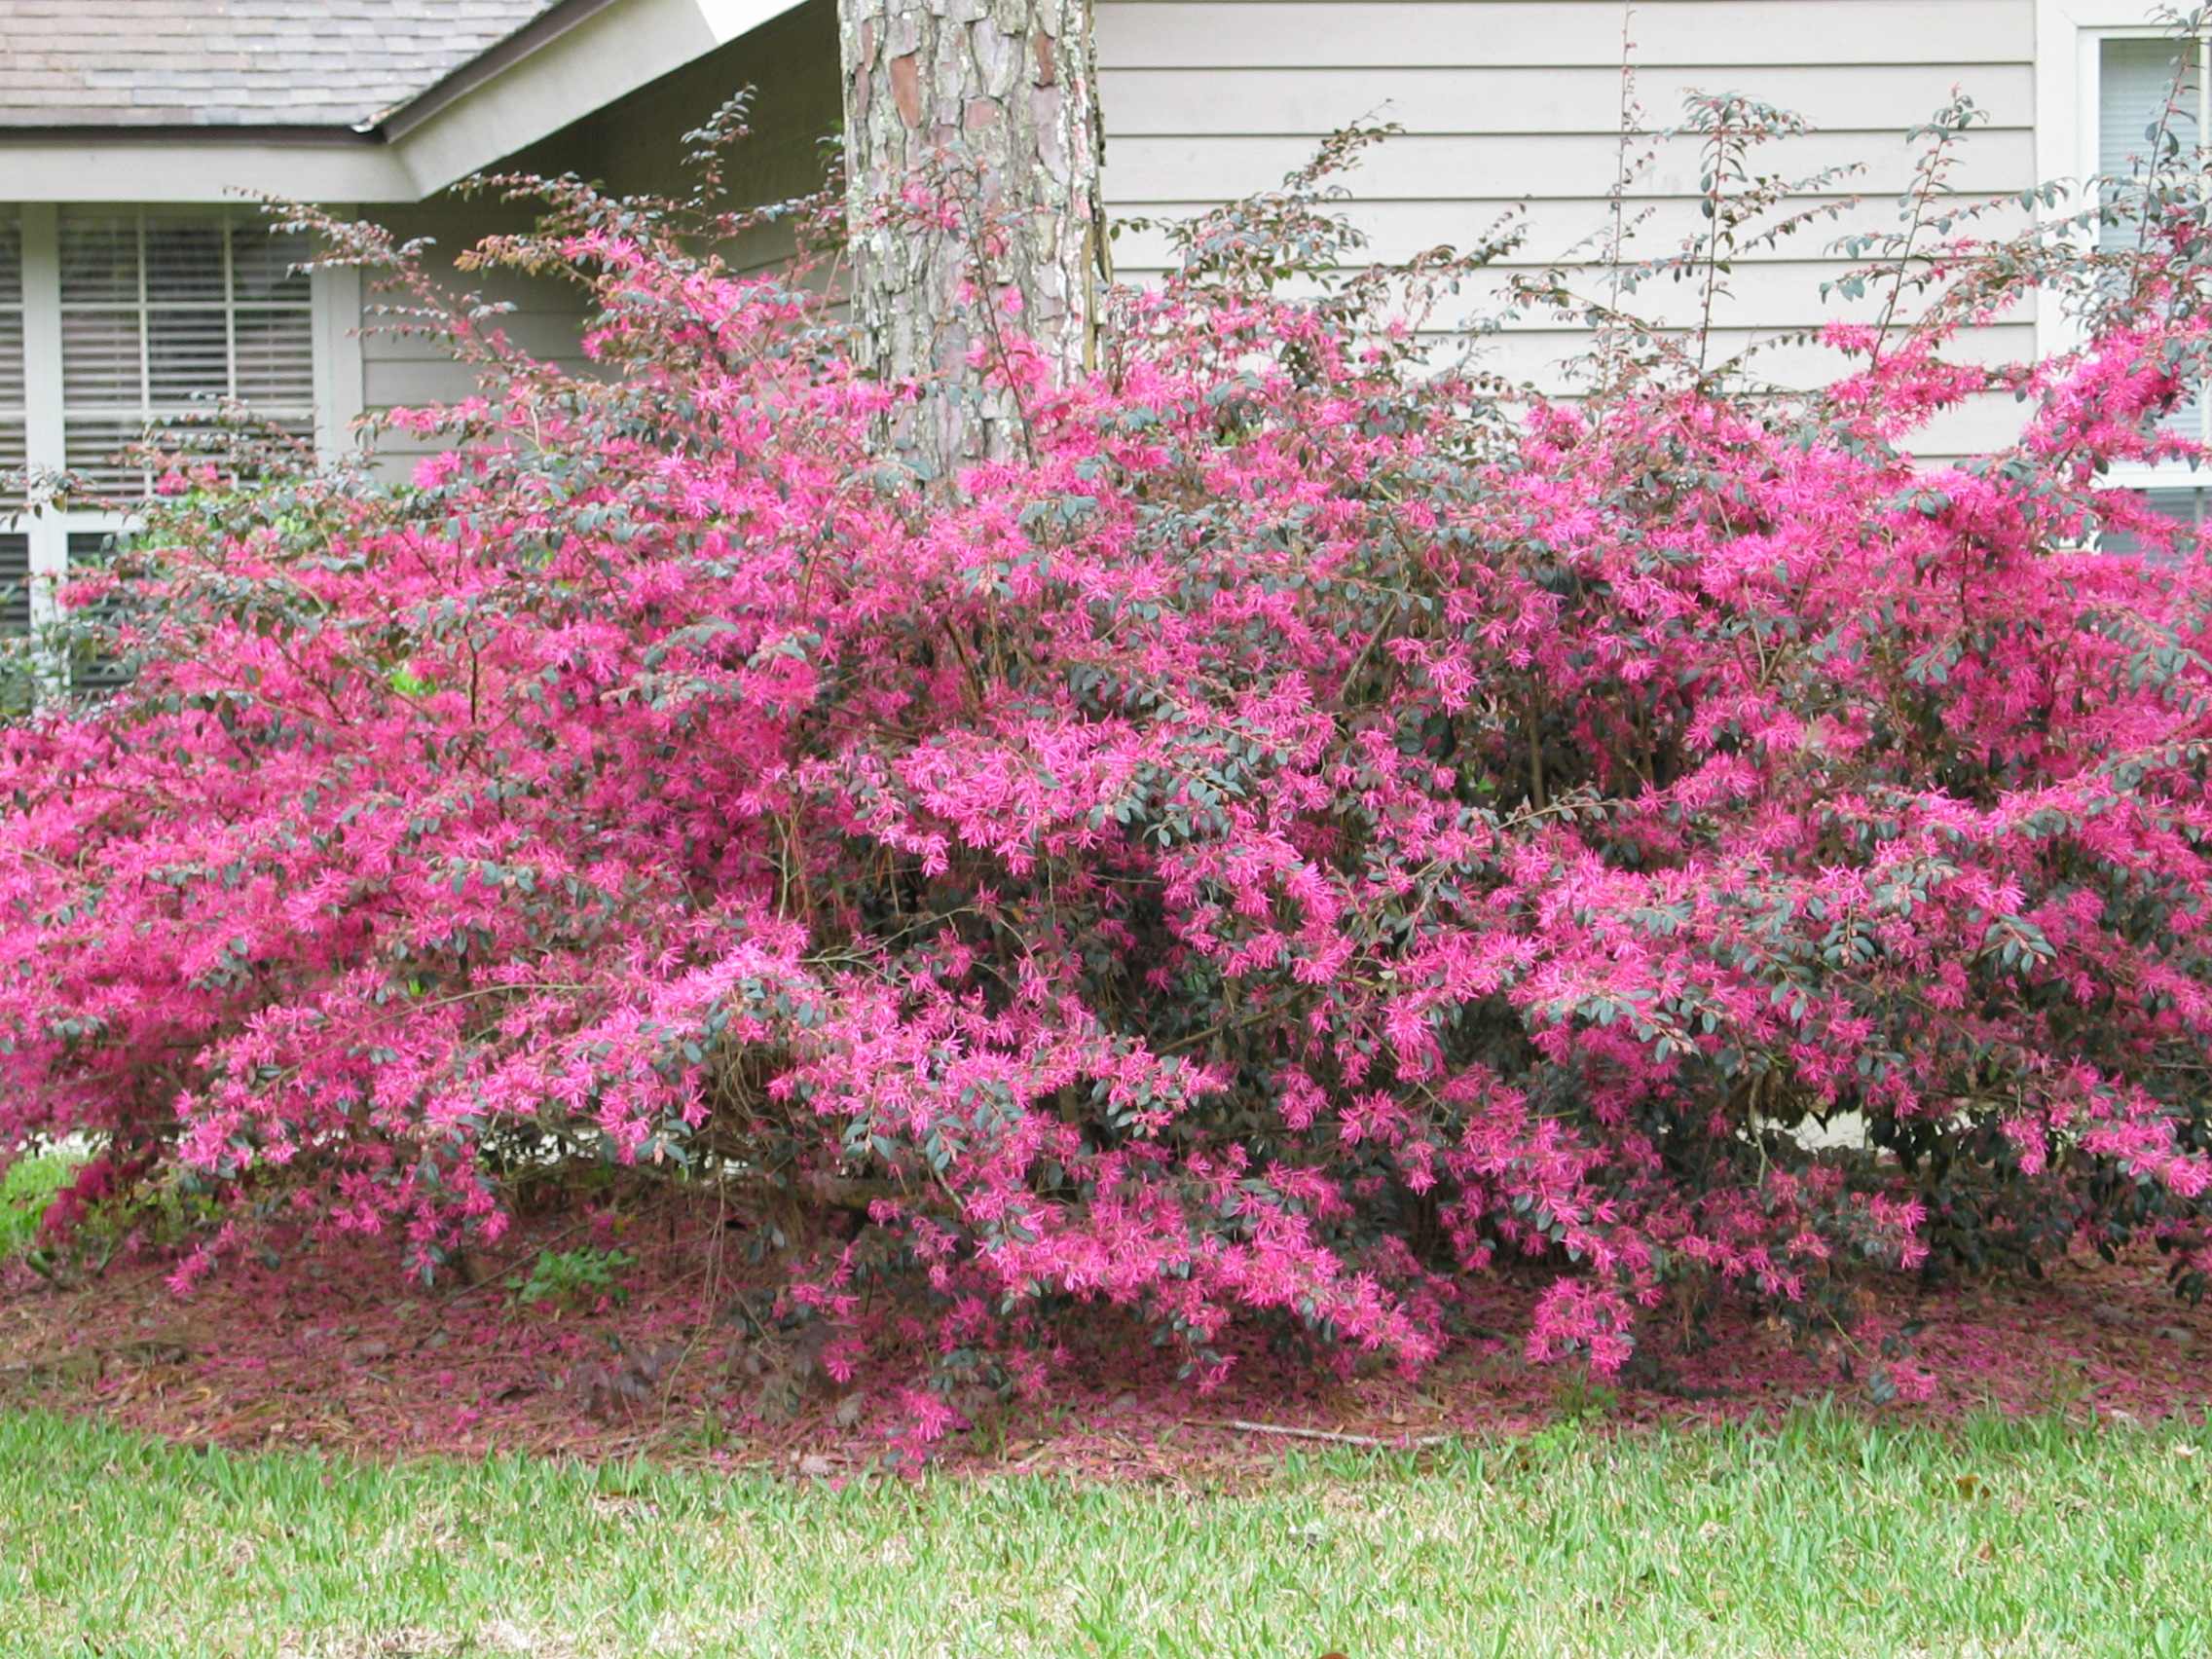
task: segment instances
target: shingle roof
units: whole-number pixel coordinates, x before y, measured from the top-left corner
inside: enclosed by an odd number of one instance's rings
[[[0,0],[0,127],[347,127],[369,121],[426,89],[548,8],[553,0]]]

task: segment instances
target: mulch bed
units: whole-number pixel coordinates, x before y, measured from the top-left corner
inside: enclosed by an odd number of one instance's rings
[[[574,1233],[553,1221],[521,1227],[479,1283],[425,1286],[402,1276],[389,1242],[319,1243],[276,1270],[256,1259],[232,1264],[183,1299],[166,1286],[167,1262],[120,1263],[55,1285],[17,1266],[0,1278],[0,1401],[80,1413],[184,1441],[248,1448],[291,1445],[371,1456],[510,1452],[781,1469],[830,1480],[879,1467],[900,1409],[894,1388],[836,1390],[818,1373],[792,1384],[776,1343],[730,1309],[748,1286],[721,1255],[699,1261],[699,1231],[674,1215],[643,1224],[625,1301],[585,1309],[516,1306],[508,1283],[517,1264]],[[1883,1288],[1887,1307],[1921,1324],[1912,1358],[1936,1378],[1932,1399],[1876,1405],[1835,1358],[1794,1349],[1781,1331],[1726,1315],[1693,1350],[1661,1329],[1646,1339],[1655,1359],[1611,1384],[1521,1358],[1527,1294],[1501,1281],[1475,1336],[1419,1381],[1383,1375],[1340,1382],[1260,1351],[1242,1354],[1228,1384],[1202,1397],[1179,1382],[1135,1328],[1107,1315],[1090,1321],[1040,1403],[960,1400],[977,1427],[939,1448],[939,1466],[1188,1482],[1252,1479],[1291,1448],[1429,1445],[1442,1437],[1526,1431],[1563,1417],[1624,1427],[1771,1417],[1825,1395],[1895,1421],[1949,1420],[1981,1409],[2137,1419],[2212,1408],[2212,1311],[2175,1302],[2154,1258],[2109,1265],[2088,1256],[2059,1264],[2045,1281],[1985,1280],[1931,1292],[1904,1282]],[[763,1279],[748,1304],[767,1308]]]

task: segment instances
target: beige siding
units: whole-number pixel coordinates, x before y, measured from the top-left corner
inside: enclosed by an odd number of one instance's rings
[[[1601,224],[1617,167],[1623,8],[1616,0],[1099,0],[1109,204],[1116,213],[1170,217],[1274,184],[1330,131],[1362,119],[1399,122],[1407,135],[1382,144],[1350,178],[1349,213],[1384,259],[1477,239],[1507,207],[1527,203],[1527,241],[1505,268],[1537,268],[1564,258]],[[1816,228],[1746,260],[1719,313],[1729,347],[1866,310],[1823,302],[1819,285],[1843,268],[1824,252],[1844,228],[1889,228],[1910,162],[1903,134],[1961,88],[1991,113],[1954,181],[1967,194],[2015,193],[2034,183],[2034,0],[1641,0],[1631,18],[1638,98],[1653,132],[1677,120],[1685,92],[1738,90],[1801,113],[1820,130],[1772,151],[1777,169],[1797,173],[1847,164],[1863,169],[1842,188],[1866,198],[1837,226]],[[1630,251],[1640,257],[1671,250],[1698,222],[1695,149],[1663,142],[1634,200],[1650,214]],[[1571,333],[1531,318],[1491,350],[1496,367],[1544,379],[1575,344]],[[2001,440],[2015,418],[2009,403],[1955,418],[1929,441],[1946,452]],[[1158,234],[1133,232],[1117,240],[1117,268],[1138,279],[1160,268],[1167,253]],[[1837,366],[1829,354],[1793,347],[1772,357],[1769,372],[1806,381]],[[2032,350],[2032,313],[1974,345],[1975,353],[2001,356]],[[1690,321],[1685,292],[1662,286],[1642,302],[1656,321]]]
[[[1384,259],[1477,239],[1507,209],[1524,208],[1528,240],[1505,269],[1542,267],[1565,257],[1601,224],[1617,165],[1622,9],[1616,0],[1098,0],[1109,205],[1117,215],[1180,216],[1276,182],[1333,129],[1362,118],[1399,122],[1407,133],[1379,147],[1352,177],[1348,210]],[[1641,0],[1633,17],[1638,97],[1654,131],[1677,120],[1685,91],[1737,89],[1804,114],[1819,130],[1776,149],[1775,165],[1795,172],[1854,164],[1862,203],[1844,217],[1744,259],[1717,314],[1724,350],[1869,311],[1822,299],[1820,286],[1842,269],[1824,249],[1845,228],[1887,228],[1910,161],[1902,134],[1961,86],[1991,113],[1955,180],[1966,194],[2014,193],[2033,183],[2034,0]],[[839,122],[833,0],[811,0],[794,12],[515,158],[515,166],[576,170],[623,190],[672,188],[682,134],[741,84],[759,88],[755,136],[739,149],[733,186],[746,201],[771,201],[812,188],[821,178],[820,139]],[[364,399],[370,409],[465,395],[467,384],[423,343],[374,338],[363,347]],[[1667,251],[1699,225],[1695,151],[1665,143],[1635,196],[1646,216],[1632,254]],[[508,290],[521,309],[506,326],[529,349],[571,359],[582,302],[554,284],[525,283]],[[1493,366],[1551,382],[1579,336],[1544,318],[1526,318],[1487,350]],[[439,202],[390,215],[394,227],[455,247],[489,228],[487,205]],[[2001,440],[2017,415],[2009,402],[1949,420],[1926,447],[1948,454]],[[1136,229],[1116,241],[1119,272],[1141,280],[1168,257],[1163,237]],[[1788,344],[1767,356],[1767,373],[1804,383],[1833,371],[1838,360],[1817,349]],[[1993,359],[2033,350],[2032,313],[1968,348]],[[1685,290],[1662,284],[1641,301],[1655,320],[1684,324],[1696,314]],[[776,246],[744,250],[744,264],[772,260]]]
[[[1349,182],[1358,198],[1451,204],[1457,189],[1479,198],[1516,197],[1515,184],[1543,201],[1590,203],[1593,226],[1616,174],[1618,147],[1612,135],[1598,133],[1497,134],[1412,132],[1386,140],[1370,153]],[[1110,140],[1109,161],[1118,204],[1139,205],[1179,199],[1218,200],[1268,187],[1310,158],[1315,144],[1307,135],[1119,135]],[[1839,166],[1862,168],[1853,180],[1863,194],[1893,197],[1905,186],[1912,153],[1896,133],[1817,132],[1774,141],[1760,167],[1804,178]],[[1954,185],[1972,194],[2025,188],[2033,168],[2032,137],[2025,130],[1979,132],[1963,152]],[[1636,186],[1636,200],[1686,201],[1696,196],[1700,172],[1698,140],[1685,136],[1649,141],[1658,150],[1653,167]]]
[[[1100,51],[1109,68],[1300,66],[1502,66],[1546,71],[1564,66],[1614,66],[1620,59],[1622,8],[1617,0],[1099,0]],[[2033,51],[2033,0],[1639,0],[1632,27],[1640,61],[1651,67],[1755,68],[1794,64],[1933,64],[1950,66],[2021,61]]]
[[[1118,63],[1107,71],[1115,101],[1110,124],[1118,138],[1217,134],[1272,135],[1321,132],[1367,112],[1383,112],[1416,131],[1434,133],[1548,134],[1609,129],[1620,96],[1618,64],[1531,70],[1498,65],[1182,68]],[[1640,101],[1662,116],[1679,109],[1685,92],[1735,87],[1795,111],[1824,130],[1901,132],[1945,100],[1962,71],[1949,64],[1711,66],[1664,67],[1641,63],[1637,77]],[[2027,127],[2033,98],[2032,69],[2025,63],[1996,63],[1972,73],[1972,93],[2006,129]],[[1109,45],[1127,24],[1120,14],[1165,10],[1161,5],[1107,0]]]
[[[579,336],[584,308],[580,291],[554,278],[518,278],[503,273],[467,275],[452,272],[450,260],[487,235],[523,228],[528,217],[493,202],[441,198],[418,206],[387,210],[378,218],[402,239],[426,238],[434,244],[424,259],[458,292],[466,287],[515,309],[497,322],[519,347],[568,364],[580,361]],[[412,304],[404,295],[365,294],[365,315],[360,347],[363,409],[375,417],[394,407],[457,402],[476,390],[469,373],[433,341],[395,330],[400,319],[378,314],[379,306]],[[377,438],[377,452],[400,467],[424,448],[424,441],[401,431],[386,431]]]

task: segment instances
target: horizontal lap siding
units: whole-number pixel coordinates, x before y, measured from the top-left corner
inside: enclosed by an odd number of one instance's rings
[[[502,329],[516,348],[567,364],[578,364],[585,299],[579,287],[549,277],[528,277],[504,271],[462,273],[453,271],[452,260],[486,236],[527,229],[530,216],[482,199],[472,202],[451,199],[381,211],[378,218],[399,239],[429,238],[424,263],[451,292],[472,291],[514,308],[503,315],[485,319],[485,326]],[[364,294],[364,323],[360,346],[364,409],[380,419],[393,407],[455,403],[476,394],[474,373],[429,337],[397,331],[405,319],[377,314],[379,303],[407,307],[415,303],[405,294],[380,295]],[[426,449],[443,447],[433,440],[387,428],[377,437],[376,448],[389,471],[401,471]]]
[[[1346,182],[1359,199],[1450,203],[1455,187],[1485,197],[1511,196],[1518,183],[1532,197],[1591,203],[1590,221],[1597,224],[1617,169],[1617,141],[1609,134],[1436,134],[1409,132],[1375,146]],[[1311,157],[1317,137],[1198,134],[1182,136],[1119,135],[1110,140],[1108,155],[1116,205],[1133,205],[1172,199],[1225,199],[1271,187]],[[1842,166],[1861,169],[1844,188],[1891,199],[1906,185],[1912,155],[1898,133],[1819,132],[1776,141],[1764,149],[1757,167],[1800,178]],[[1969,195],[2024,189],[2033,171],[2033,137],[2025,129],[1977,133],[1963,150],[1953,185]],[[1634,200],[1686,200],[1697,196],[1701,147],[1695,139],[1682,137],[1639,142],[1655,153],[1654,165],[1637,182]],[[1864,223],[1895,223],[1889,201],[1856,216]]]
[[[1108,141],[1105,186],[1113,213],[1169,217],[1275,184],[1330,131],[1362,119],[1399,122],[1407,134],[1382,143],[1348,178],[1347,212],[1384,259],[1477,240],[1504,209],[1525,202],[1527,240],[1505,268],[1533,269],[1563,258],[1604,221],[1617,164],[1622,6],[1596,0],[1099,0],[1097,28]],[[1854,163],[1863,170],[1838,189],[1867,198],[1838,222],[1812,227],[1743,262],[1718,315],[1734,340],[1787,332],[1864,309],[1823,302],[1820,285],[1845,269],[1827,247],[1845,230],[1891,228],[1911,157],[1902,134],[1961,88],[1992,115],[1969,144],[1956,186],[1971,196],[2021,191],[2033,183],[2034,0],[1642,0],[1632,18],[1639,100],[1653,130],[1677,122],[1687,91],[1739,91],[1803,114],[1820,130],[1775,147],[1773,167],[1794,174]],[[1699,222],[1695,149],[1676,140],[1636,185],[1636,205],[1653,210],[1630,250],[1638,258],[1672,250]],[[1573,334],[1535,319],[1493,349],[1496,367],[1544,375],[1573,348]],[[1955,417],[1928,440],[1946,449],[2002,440],[2014,419],[2009,404]],[[1167,252],[1159,234],[1136,229],[1117,239],[1117,270],[1138,280],[1161,270]],[[2032,312],[1975,345],[1973,355],[2006,356],[2032,350]],[[1683,321],[1684,290],[1663,284],[1641,299],[1655,318]],[[1825,372],[1833,356],[1793,347],[1774,359],[1799,378]]]
[[[1133,68],[1501,66],[1546,72],[1563,67],[1612,67],[1619,62],[1622,8],[1613,0],[1098,0],[1098,34],[1102,65],[1111,72]],[[1732,69],[1838,64],[1962,66],[2033,61],[2033,0],[1641,0],[1632,26],[1640,62],[1654,68]]]
[[[1301,135],[1326,131],[1363,114],[1381,112],[1419,132],[1507,134],[1604,131],[1618,108],[1618,65],[1543,70],[1497,66],[1161,68],[1121,65],[1107,70],[1115,102],[1108,119],[1117,138],[1204,134]],[[1737,89],[1797,112],[1820,129],[1901,133],[1945,100],[1962,72],[1954,65],[1883,65],[1660,68],[1642,63],[1638,74],[1638,99],[1654,114],[1672,117],[1689,92]],[[2032,69],[2021,63],[1982,67],[1972,74],[1971,92],[2001,128],[2025,129],[2032,118]]]
[[[1526,240],[1502,270],[1535,270],[1562,258],[1603,222],[1617,159],[1621,8],[1611,0],[1099,0],[1097,25],[1107,139],[1106,191],[1116,216],[1186,217],[1220,200],[1272,186],[1332,129],[1362,118],[1398,121],[1408,132],[1371,152],[1352,176],[1346,209],[1383,259],[1478,240],[1508,209],[1525,206]],[[1974,195],[2018,191],[2033,183],[2033,0],[1644,0],[1634,15],[1639,97],[1654,129],[1676,121],[1686,90],[1739,90],[1803,113],[1820,130],[1777,148],[1775,165],[1795,172],[1858,162],[1862,205],[1742,260],[1716,312],[1729,350],[1869,309],[1822,299],[1821,284],[1843,269],[1825,248],[1844,229],[1890,228],[1910,159],[1902,134],[1961,86],[1994,118],[1970,143],[1958,185]],[[819,138],[838,121],[833,5],[811,3],[519,157],[516,163],[670,189],[681,134],[736,85],[760,87],[754,137],[738,148],[734,183],[753,201],[798,193],[820,180]],[[465,396],[468,381],[422,343],[380,337],[364,345],[364,396],[369,408]],[[1650,210],[1631,253],[1667,252],[1699,225],[1695,154],[1677,143],[1640,182],[1636,207]],[[524,348],[572,362],[583,299],[554,284],[528,281],[505,291],[519,307],[506,325]],[[1487,349],[1489,365],[1555,384],[1580,334],[1549,317],[1530,317]],[[482,202],[392,212],[394,228],[436,235],[448,254],[491,226]],[[1954,415],[1922,447],[1940,454],[2002,441],[2017,417],[2009,402]],[[1114,245],[1118,272],[1138,280],[1162,269],[1169,251],[1159,231],[1125,229]],[[1763,358],[1771,377],[1805,385],[1839,365],[1832,352],[1788,344]],[[2034,345],[2030,312],[1967,347],[1975,357],[2026,356]],[[1662,282],[1639,300],[1654,318],[1677,324],[1693,314],[1687,290]],[[779,250],[771,238],[737,262],[771,263]],[[2017,211],[1988,223],[2016,229]]]

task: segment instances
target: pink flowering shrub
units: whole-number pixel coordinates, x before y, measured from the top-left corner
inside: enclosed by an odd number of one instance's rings
[[[1118,301],[1097,374],[1056,389],[1011,335],[986,359],[1027,412],[1012,454],[922,480],[876,439],[902,388],[855,371],[826,295],[804,281],[731,275],[706,248],[731,225],[559,186],[551,228],[487,257],[576,269],[598,296],[588,378],[520,358],[465,305],[433,322],[487,372],[482,401],[392,417],[445,446],[400,488],[295,469],[225,490],[190,461],[131,552],[74,597],[135,677],[100,701],[50,703],[0,741],[0,1134],[92,1137],[104,1173],[169,1166],[222,1200],[224,1245],[317,1231],[392,1234],[423,1272],[502,1231],[510,1182],[572,1160],[722,1182],[736,1202],[858,1213],[846,1235],[793,1235],[786,1310],[826,1322],[840,1381],[882,1328],[924,1333],[951,1369],[1034,1386],[1070,1309],[1132,1309],[1212,1380],[1246,1335],[1305,1331],[1337,1359],[1430,1360],[1482,1275],[1537,1277],[1531,1353],[1619,1367],[1649,1309],[1735,1292],[1813,1325],[1853,1318],[1869,1269],[2034,1263],[2076,1243],[2157,1242],[2193,1292],[2207,1267],[2209,572],[2196,539],[2100,479],[2110,464],[2195,457],[2161,426],[2203,361],[2208,251],[2202,180],[2174,154],[2069,225],[1984,242],[1939,182],[1972,110],[1939,120],[1904,231],[1864,244],[1877,320],[1828,330],[1849,369],[1821,391],[1786,395],[1558,284],[1527,298],[1595,318],[1590,396],[1560,401],[1426,361],[1404,310],[1465,274],[1450,259],[1286,298],[1274,278],[1341,258],[1315,172],[1191,229],[1183,278]],[[1783,199],[1743,159],[1786,119],[1732,98],[1692,110],[1714,158],[1712,234],[1653,269],[1713,294]],[[2040,363],[1980,366],[1948,349],[2041,282],[2083,319],[2083,348]],[[1918,466],[1905,449],[1934,416],[1995,390],[2021,400],[2018,442],[1961,464]],[[1808,1124],[1860,1122],[1865,1150],[1810,1150]],[[405,254],[353,230],[347,257],[405,268]]]

